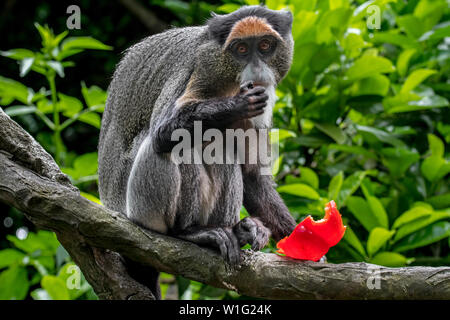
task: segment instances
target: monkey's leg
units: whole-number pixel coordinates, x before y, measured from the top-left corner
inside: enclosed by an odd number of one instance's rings
[[[204,246],[211,246],[220,250],[222,257],[232,265],[237,265],[240,261],[240,247],[239,242],[231,228],[226,227],[222,228],[220,227],[216,228],[200,227],[191,227],[176,235],[176,237]]]
[[[272,237],[277,241],[290,234],[296,226],[296,223],[280,196],[273,186],[274,184],[271,176],[261,175],[258,166],[254,166],[244,165],[243,169],[244,191],[244,206],[251,216],[257,217],[271,232]]]
[[[233,97],[211,99],[192,102],[188,102],[183,105],[173,108],[172,114],[166,118],[158,127],[154,136],[153,147],[156,153],[160,153],[171,152],[173,148],[179,142],[171,140],[172,133],[178,129],[186,129],[192,134],[194,130],[194,121],[201,121],[203,130],[211,128],[222,129],[229,127],[231,124],[239,120],[251,118],[262,114],[268,98],[264,87],[258,86],[248,89],[248,83],[246,87],[241,89],[240,93]]]

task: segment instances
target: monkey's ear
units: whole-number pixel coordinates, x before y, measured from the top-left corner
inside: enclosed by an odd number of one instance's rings
[[[212,12],[211,17],[207,22],[209,33],[210,39],[214,39],[221,45],[223,45],[235,21],[231,19],[227,19],[227,15],[221,15]]]
[[[275,30],[284,38],[289,34],[292,32],[293,16],[291,12],[291,11],[287,10],[272,11],[272,15],[268,17],[269,23],[271,23]]]
[[[284,11],[280,11],[285,15],[285,20],[288,27],[289,27],[290,31],[292,30],[293,16],[291,11],[287,10],[282,10]]]

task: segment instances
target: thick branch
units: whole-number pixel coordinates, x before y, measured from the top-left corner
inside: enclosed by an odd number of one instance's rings
[[[116,252],[162,271],[182,276],[218,287],[230,289],[255,297],[278,299],[450,299],[450,267],[428,267],[388,268],[361,263],[330,264],[297,261],[273,254],[244,252],[243,261],[238,268],[230,268],[219,255],[212,251],[187,242],[141,229],[120,214],[107,209],[80,196],[78,190],[67,184],[65,179],[54,179],[62,173],[55,171],[55,165],[47,153],[34,142],[30,142],[31,137],[0,109],[0,200],[23,211],[31,221],[41,228],[55,231],[63,245],[78,264],[96,292],[103,298],[152,298],[151,294],[128,276]],[[370,267],[379,268],[380,289],[372,289],[367,284],[374,276]],[[128,283],[126,293],[118,293],[120,287]],[[41,159],[42,166],[35,166],[37,159]]]

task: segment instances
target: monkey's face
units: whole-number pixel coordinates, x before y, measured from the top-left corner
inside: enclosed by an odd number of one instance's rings
[[[256,85],[274,86],[283,78],[289,69],[292,61],[293,42],[291,33],[292,15],[289,11],[275,11],[259,6],[244,7],[229,15],[213,17],[208,24],[211,36],[222,46],[223,53],[229,58],[237,71],[236,80],[242,84],[248,81],[253,81]]]
[[[267,87],[270,86],[275,86],[277,81],[275,75],[270,66],[270,62],[276,52],[279,41],[275,36],[268,34],[267,35],[238,38],[232,40],[226,49],[232,56],[239,66],[240,71],[236,80],[242,84],[252,80],[255,85]]]

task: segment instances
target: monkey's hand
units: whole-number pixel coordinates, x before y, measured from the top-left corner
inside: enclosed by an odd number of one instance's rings
[[[260,220],[256,218],[246,217],[238,223],[233,227],[233,231],[237,238],[240,246],[242,246],[248,243],[254,251],[261,250],[267,244],[269,240],[270,232],[263,224]]]
[[[239,120],[248,119],[259,115],[264,113],[264,109],[267,104],[268,96],[265,92],[265,88],[261,86],[253,86],[253,82],[248,82],[241,86],[240,91],[237,95],[231,98],[232,102],[232,107],[230,111],[232,119],[236,121]]]

